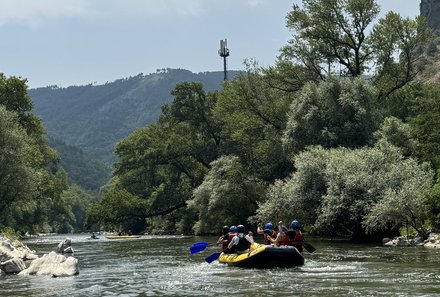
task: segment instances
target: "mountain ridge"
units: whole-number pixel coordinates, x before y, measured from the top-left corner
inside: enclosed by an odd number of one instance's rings
[[[29,94],[33,100],[35,113],[42,118],[50,136],[60,139],[69,145],[77,146],[95,158],[109,165],[117,159],[113,154],[114,146],[118,141],[126,137],[135,130],[156,121],[163,105],[172,101],[171,91],[175,88],[176,84],[188,81],[193,81],[202,83],[206,92],[219,89],[223,80],[223,71],[194,73],[188,70],[167,68],[159,70],[155,73],[145,75],[141,73],[135,76],[116,80],[112,82],[99,85],[72,86],[63,88],[55,86],[51,86],[29,90]],[[228,76],[232,78],[241,73],[240,71],[229,71]]]

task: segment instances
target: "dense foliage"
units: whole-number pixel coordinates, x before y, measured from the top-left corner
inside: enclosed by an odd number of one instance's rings
[[[62,203],[61,193],[67,186],[65,173],[57,167],[57,153],[47,145],[43,126],[39,118],[32,114],[32,102],[27,93],[26,80],[14,77],[8,78],[0,74],[0,164],[0,227],[11,227],[17,230],[32,232],[39,230],[53,230],[52,226],[61,223],[65,220],[67,213]]]
[[[417,62],[430,35],[421,19],[405,19],[391,12],[369,29],[380,11],[374,0],[304,0],[302,7],[295,5],[287,17],[287,25],[295,34],[282,51],[275,66],[261,70],[254,61],[247,61],[247,73],[225,83],[221,91],[204,93],[200,84],[179,84],[173,92],[174,101],[164,107],[158,122],[138,130],[118,144],[116,152],[120,157],[111,188],[117,191],[125,190],[145,208],[144,223],[148,230],[159,230],[161,225],[168,232],[212,233],[226,225],[242,223],[300,219],[313,231],[320,234],[360,239],[368,234],[392,232],[403,226],[412,227],[423,236],[427,235],[426,222],[438,223],[439,204],[437,186],[431,189],[438,153],[437,130],[428,131],[429,119],[438,118],[436,89],[409,85],[419,70]],[[100,218],[102,224],[111,223],[113,218],[105,199],[123,200],[127,193],[117,198],[113,192],[94,208],[109,215]],[[365,81],[364,74],[369,74],[371,79]],[[158,219],[154,215],[165,215]]]
[[[26,80],[15,77],[6,77],[0,73],[0,214],[0,229],[12,229],[21,233],[54,232],[68,232],[84,230],[86,210],[92,199],[91,195],[74,186],[68,187],[66,173],[59,165],[59,158],[57,152],[49,146],[41,120],[32,113],[33,104],[27,93]]]
[[[0,122],[8,129],[1,130],[0,147],[3,160],[7,160],[10,151],[16,152],[10,162],[5,162],[1,172],[22,178],[21,184],[11,183],[7,174],[0,175],[1,206],[26,205],[26,209],[6,209],[10,219],[3,226],[17,226],[13,216],[40,212],[38,201],[41,191],[52,200],[45,207],[45,218],[53,218],[49,212],[55,210],[64,215],[52,224],[59,230],[68,230],[69,226],[112,229],[118,231],[195,234],[218,233],[223,225],[254,224],[270,221],[299,219],[310,232],[330,236],[341,236],[359,240],[392,234],[402,227],[412,228],[425,238],[430,227],[438,227],[440,223],[439,133],[440,103],[440,87],[413,82],[420,68],[417,64],[427,52],[430,34],[421,19],[404,19],[392,11],[373,25],[380,9],[374,0],[302,0],[302,6],[295,5],[287,17],[287,25],[294,33],[274,66],[262,70],[255,62],[247,61],[247,72],[223,83],[222,90],[212,91],[195,82],[172,83],[172,101],[163,105],[157,121],[136,130],[116,145],[115,153],[120,159],[115,163],[113,177],[102,189],[102,197],[93,203],[88,193],[71,186],[67,192],[65,176],[56,166],[56,155],[41,139],[43,133],[38,121],[28,112],[31,105],[20,97],[22,108],[0,108]],[[127,103],[127,112],[149,106],[133,99]],[[120,125],[120,113],[114,112],[107,122]],[[114,91],[123,97],[127,93],[116,86]],[[110,94],[101,92],[98,100],[109,98]],[[138,116],[135,123],[147,124]],[[8,101],[6,97],[0,103],[8,107]],[[93,140],[102,143],[102,135]],[[119,105],[114,105],[111,110],[121,109]],[[71,107],[81,110],[73,101]],[[146,77],[140,76],[134,80],[141,81]]]

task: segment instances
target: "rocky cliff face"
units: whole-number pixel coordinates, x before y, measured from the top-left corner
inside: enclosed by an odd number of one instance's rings
[[[420,6],[420,15],[426,17],[428,25],[434,30],[439,30],[440,32],[440,1],[438,0],[422,0]]]

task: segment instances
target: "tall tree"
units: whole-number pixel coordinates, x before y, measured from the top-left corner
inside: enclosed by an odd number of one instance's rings
[[[420,70],[416,65],[418,61],[422,58],[417,49],[426,47],[429,42],[433,37],[432,33],[426,24],[423,18],[419,17],[414,20],[407,18],[402,18],[398,13],[390,12],[373,27],[370,40],[371,45],[374,50],[374,60],[376,67],[373,81],[380,91],[379,97],[383,98],[402,88],[414,79]]]
[[[65,220],[69,215],[69,211],[61,201],[61,192],[67,188],[66,174],[58,166],[58,156],[55,150],[49,147],[42,122],[32,112],[32,102],[27,93],[26,79],[14,77],[7,78],[0,73],[0,105],[3,109],[4,116],[2,120],[11,120],[10,124],[4,123],[2,129],[5,137],[0,144],[5,159],[2,165],[6,166],[0,173],[4,178],[2,186],[0,200],[7,202],[3,211],[2,224],[23,231],[29,231],[33,232],[40,231],[56,231],[56,223]],[[15,157],[8,160],[10,154],[14,153]],[[8,176],[8,172],[14,174]],[[15,179],[10,178],[15,175]]]
[[[303,65],[323,79],[335,63],[341,66],[341,72],[354,77],[362,74],[373,57],[373,50],[366,40],[368,33],[367,29],[377,16],[380,10],[374,0],[303,0],[303,8],[296,4],[287,17],[287,27],[292,30],[295,34],[283,50],[282,55]]]
[[[222,124],[222,133],[224,140],[222,147],[222,153],[232,153],[239,157],[243,165],[260,178],[266,181],[270,181],[284,177],[292,168],[282,148],[281,137],[286,125],[286,115],[294,94],[272,88],[267,82],[265,74],[255,67],[250,67],[247,74],[226,83],[223,90],[218,93],[218,100],[214,112],[215,120]]]
[[[6,110],[4,106],[0,104],[0,199],[0,226],[17,228],[20,222],[17,221],[17,214],[14,212],[16,204],[22,204],[35,211],[36,205],[32,201],[33,196],[37,189],[37,184],[36,171],[33,167],[31,139],[23,128],[19,123],[17,114]]]
[[[173,91],[174,101],[162,108],[162,113],[157,123],[138,130],[133,133],[127,138],[117,144],[116,152],[120,157],[120,161],[115,164],[115,176],[112,186],[114,190],[107,193],[102,203],[106,201],[116,201],[129,195],[144,202],[136,204],[145,209],[137,212],[145,222],[146,218],[167,215],[177,210],[185,208],[194,188],[200,184],[210,167],[210,163],[218,157],[221,143],[220,127],[213,118],[213,107],[217,99],[215,92],[206,94],[200,83],[184,83],[176,86]],[[103,222],[108,224],[113,219],[109,216]],[[175,225],[179,223],[179,217],[174,217]],[[112,203],[107,207],[117,207],[117,203]],[[94,211],[91,215],[91,221],[96,213]],[[129,193],[122,195],[122,191]],[[157,222],[157,220],[150,220],[150,222]],[[181,216],[186,216],[183,212]]]
[[[231,225],[246,224],[249,217],[254,215],[259,202],[263,200],[264,187],[264,183],[253,176],[243,168],[238,157],[234,156],[223,156],[212,162],[212,168],[206,176],[202,184],[194,190],[193,199],[189,201],[189,207],[196,210],[198,214],[198,220],[194,226],[194,230],[196,234],[204,234],[212,232],[212,230],[220,230],[223,225]]]
[[[302,7],[295,5],[287,17],[287,27],[292,30],[294,34],[291,40],[282,50],[279,63],[283,61],[293,61],[294,65],[301,65],[315,76],[324,81],[331,73],[346,76],[355,77],[365,74],[374,74],[374,80],[381,90],[378,96],[385,97],[404,86],[413,79],[417,72],[415,64],[419,56],[416,49],[425,44],[429,39],[430,33],[421,17],[415,20],[405,19],[396,13],[390,12],[373,27],[373,31],[369,28],[377,17],[380,9],[375,0],[302,0]]]
[[[340,146],[349,147],[360,147],[370,143],[374,132],[377,127],[377,122],[375,110],[375,89],[367,82],[359,78],[352,80],[332,78],[319,84],[310,83],[299,93],[297,98],[291,103],[287,125],[283,138],[284,144],[289,153],[297,153],[309,145],[321,145],[327,148]]]
[[[410,118],[409,121],[412,133],[418,142],[418,145],[415,151],[416,156],[423,161],[430,162],[435,170],[440,170],[440,120],[440,88],[436,84],[431,86],[425,86],[416,92],[411,104],[412,105]]]

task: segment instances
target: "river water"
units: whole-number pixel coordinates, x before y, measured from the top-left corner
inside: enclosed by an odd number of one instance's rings
[[[318,250],[312,254],[304,252],[305,265],[301,267],[260,270],[229,267],[216,261],[210,264],[204,262],[204,258],[219,250],[214,247],[197,254],[191,255],[188,246],[199,241],[216,241],[214,237],[144,236],[138,239],[112,240],[103,238],[95,240],[88,239],[86,235],[70,235],[75,256],[78,260],[80,272],[77,276],[62,278],[55,278],[43,276],[25,276],[9,275],[0,277],[0,296],[33,296],[37,297],[58,296],[200,296],[393,296],[440,296],[440,250],[419,247],[415,248],[393,248],[369,245],[355,245],[348,243],[313,239],[309,241]],[[26,241],[27,245],[41,255],[52,251],[66,236],[59,235],[40,237]]]

